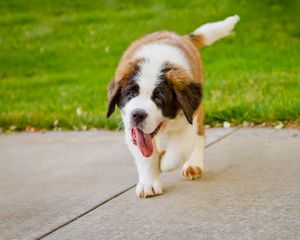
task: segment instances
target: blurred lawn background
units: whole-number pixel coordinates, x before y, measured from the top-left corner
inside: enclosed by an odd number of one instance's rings
[[[4,130],[21,130],[35,128],[51,129],[56,128],[68,129],[105,128],[113,129],[120,127],[120,118],[118,114],[108,121],[105,116],[106,108],[107,85],[113,76],[115,68],[122,53],[133,40],[149,32],[166,29],[183,34],[189,33],[202,24],[212,21],[217,21],[234,14],[239,14],[241,19],[232,35],[201,51],[205,67],[205,78],[206,124],[214,125],[226,121],[237,124],[246,121],[255,123],[285,121],[293,121],[300,118],[300,1],[294,0],[278,1],[266,0],[256,1],[214,0],[210,1],[198,0],[173,0],[166,1],[158,0],[132,1],[109,0],[105,1],[83,0],[62,1],[14,0],[0,0],[0,127]]]

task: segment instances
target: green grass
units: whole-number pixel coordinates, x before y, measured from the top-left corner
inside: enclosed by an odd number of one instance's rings
[[[215,1],[193,0],[189,1],[183,0],[120,1],[116,0],[96,1],[68,1],[0,0],[0,128],[7,129],[14,125],[18,131],[30,126],[38,128],[52,129],[55,125],[64,129],[88,128],[92,127],[113,129],[118,127],[120,122],[119,114],[108,120],[105,117],[107,103],[106,98],[106,86],[114,74],[114,70],[122,53],[133,40],[149,32],[165,29],[184,34],[188,33],[204,23],[219,20],[230,15],[240,14],[241,20],[232,35],[201,51],[205,67],[205,79],[206,123],[211,124],[226,121],[237,123],[246,121],[255,123],[281,121],[292,121],[300,118],[300,32],[299,15],[300,1],[235,1],[231,0]],[[75,112],[79,107],[82,111],[81,116]]]

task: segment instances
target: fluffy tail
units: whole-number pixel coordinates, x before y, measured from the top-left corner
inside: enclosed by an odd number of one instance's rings
[[[203,25],[198,28],[193,32],[187,36],[186,36],[195,46],[199,48],[213,44],[216,41],[224,37],[228,36],[235,25],[240,19],[238,15],[234,15],[236,16],[231,16],[221,21],[210,23]]]

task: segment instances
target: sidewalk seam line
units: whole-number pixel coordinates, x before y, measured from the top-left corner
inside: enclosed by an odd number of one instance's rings
[[[89,213],[93,211],[99,207],[103,205],[124,193],[128,191],[136,186],[136,184],[133,184],[135,185],[129,187],[122,191],[116,194],[111,197],[96,205],[90,209],[84,212],[62,224],[46,233],[34,239],[38,240],[42,239],[60,229],[73,222]]]
[[[136,186],[136,184],[133,185],[118,193],[109,198],[93,207],[90,209],[84,212],[64,223],[46,233],[34,239],[38,240],[42,239],[49,235],[66,226],[80,218],[95,210],[108,202],[114,199],[130,190]],[[236,132],[236,131],[240,129],[238,127],[228,133],[218,138],[214,141],[206,145],[205,144],[205,149],[219,142]]]
[[[234,133],[240,129],[240,127],[239,129],[238,127],[234,129],[228,133],[213,141],[205,146],[205,148],[207,148],[214,144],[219,142],[223,140]]]

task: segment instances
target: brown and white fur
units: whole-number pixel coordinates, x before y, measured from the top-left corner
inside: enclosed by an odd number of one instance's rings
[[[239,20],[239,16],[231,16],[222,21],[205,24],[188,35],[182,36],[172,32],[162,31],[149,34],[133,42],[125,52],[120,60],[115,77],[109,85],[109,104],[107,114],[108,118],[114,111],[116,104],[120,108],[124,126],[126,142],[135,160],[139,176],[139,181],[136,187],[136,194],[140,197],[147,197],[161,194],[163,192],[160,177],[160,172],[170,171],[182,166],[181,175],[190,179],[198,179],[203,172],[204,165],[203,161],[204,153],[204,113],[202,97],[203,77],[202,65],[198,49],[211,44],[217,40],[229,35],[234,26]],[[159,140],[163,134],[167,137],[166,149],[161,150]]]

